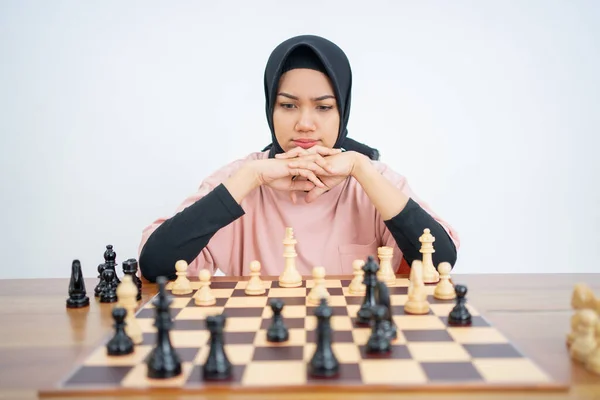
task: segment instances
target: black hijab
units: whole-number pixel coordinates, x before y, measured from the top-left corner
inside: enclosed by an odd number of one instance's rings
[[[270,150],[268,157],[272,158],[275,154],[284,152],[276,139],[273,123],[273,111],[278,88],[281,75],[288,70],[296,68],[310,68],[318,70],[326,74],[329,78],[333,86],[340,114],[340,125],[337,140],[333,148],[341,148],[347,151],[358,151],[373,160],[379,160],[379,151],[347,137],[347,126],[349,118],[351,101],[352,75],[350,64],[345,54],[337,45],[326,39],[312,35],[303,35],[288,39],[276,47],[270,56],[265,69],[264,80],[264,86],[266,102],[266,114],[273,141],[263,150]]]

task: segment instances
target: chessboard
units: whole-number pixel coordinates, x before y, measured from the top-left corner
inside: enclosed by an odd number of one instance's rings
[[[190,292],[183,294],[174,294],[165,283],[161,283],[159,294],[145,304],[139,304],[135,316],[142,336],[130,354],[116,356],[107,354],[107,344],[116,333],[111,333],[54,388],[39,393],[41,397],[72,395],[92,395],[165,393],[190,394],[214,391],[249,392],[343,390],[374,392],[382,391],[485,390],[567,390],[563,382],[557,382],[494,326],[468,301],[465,305],[470,313],[470,324],[461,326],[449,323],[449,315],[457,303],[455,299],[442,301],[434,296],[436,284],[425,284],[428,306],[427,312],[415,315],[405,312],[410,288],[410,278],[401,276],[387,283],[390,318],[396,329],[395,339],[391,339],[385,352],[370,352],[367,345],[375,332],[374,325],[360,325],[357,316],[365,299],[365,294],[353,294],[351,290],[352,277],[324,277],[318,284],[326,290],[326,299],[317,304],[308,296],[315,286],[314,277],[303,277],[298,287],[282,287],[277,277],[260,277],[265,289],[263,294],[250,295],[246,292],[249,282],[248,277],[213,279],[208,290],[206,280],[189,277]],[[150,379],[148,359],[160,340],[156,328],[167,319],[168,338],[181,366],[176,376]],[[230,364],[230,372],[226,379],[213,379],[203,376],[203,366],[209,357],[215,333],[220,334],[220,346]],[[313,376],[310,372],[311,362],[324,338],[330,341],[328,345],[339,365],[333,376]],[[275,315],[286,330],[285,340],[278,342],[268,340],[268,332],[275,322]],[[201,287],[210,291],[207,305],[199,305]],[[221,331],[213,330],[217,320],[221,322]],[[329,330],[329,336],[321,327],[323,322]]]

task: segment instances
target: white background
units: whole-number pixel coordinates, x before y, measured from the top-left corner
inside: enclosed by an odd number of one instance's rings
[[[408,178],[414,190],[459,231],[462,244],[455,273],[540,272],[596,272],[600,263],[600,163],[598,159],[600,115],[600,3],[595,1],[301,1],[44,1],[5,0],[0,3],[0,133],[1,179],[0,278],[68,277],[72,259],[81,259],[86,276],[94,277],[106,244],[114,244],[119,262],[136,255],[142,229],[159,216],[168,216],[215,168],[263,147],[271,140],[264,113],[263,70],[272,48],[292,35],[310,33],[325,36],[344,48],[353,65],[354,83],[350,136],[381,149],[382,159]]]

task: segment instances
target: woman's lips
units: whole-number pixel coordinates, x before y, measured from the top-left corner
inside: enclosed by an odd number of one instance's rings
[[[295,140],[293,141],[295,145],[304,149],[307,149],[312,147],[318,143],[318,141],[316,140]]]

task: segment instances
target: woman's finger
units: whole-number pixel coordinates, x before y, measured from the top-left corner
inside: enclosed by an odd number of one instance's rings
[[[299,169],[293,169],[289,171],[292,176],[297,175],[303,176],[315,184],[315,186],[320,187],[326,187],[324,183],[319,179],[317,177],[313,172],[307,169],[301,169],[297,168]]]
[[[317,174],[324,175],[328,174],[328,171],[314,161],[306,160],[296,160],[298,161],[293,161],[288,164],[289,168],[300,169],[298,168],[305,169],[312,171]]]

